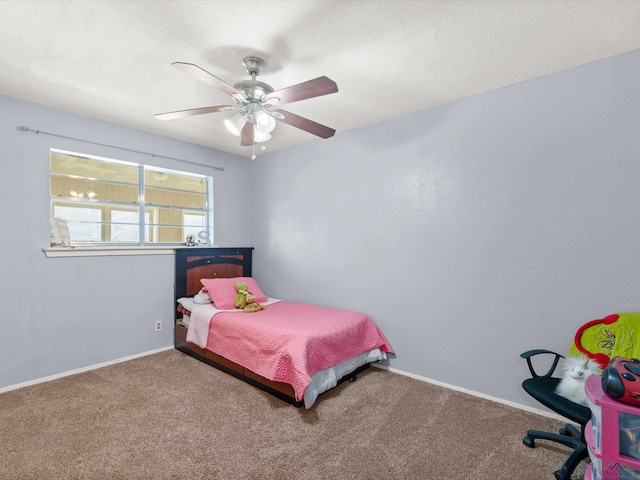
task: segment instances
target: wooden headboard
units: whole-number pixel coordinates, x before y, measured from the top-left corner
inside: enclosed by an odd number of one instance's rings
[[[251,276],[252,270],[252,247],[234,248],[222,248],[210,247],[204,248],[190,247],[176,249],[175,257],[175,299],[187,296],[194,296],[202,287],[200,278],[227,278],[241,276]]]

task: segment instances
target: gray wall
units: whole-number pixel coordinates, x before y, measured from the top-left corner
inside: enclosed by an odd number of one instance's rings
[[[260,157],[253,163],[254,273],[264,291],[271,296],[369,312],[387,336],[396,352],[390,367],[521,404],[540,407],[519,388],[527,369],[518,354],[530,348],[545,347],[565,353],[579,325],[612,312],[640,310],[638,259],[640,255],[640,94],[640,50],[352,131]]]
[[[250,174],[250,161],[240,157],[145,133],[99,121],[0,96],[0,303],[4,312],[0,317],[2,345],[0,349],[0,388],[73,370],[172,345],[174,256],[170,255],[72,258],[46,258],[41,249],[49,244],[49,148],[54,148],[149,164],[214,176],[214,205],[216,243],[220,246],[248,246],[251,242],[249,220],[237,214],[237,204],[249,208],[250,191],[246,179]],[[198,166],[40,134],[19,132],[15,127],[22,125],[47,132],[169,156],[203,164]],[[163,332],[155,333],[153,326],[156,319],[163,322]],[[212,165],[224,167],[224,172],[211,170]]]

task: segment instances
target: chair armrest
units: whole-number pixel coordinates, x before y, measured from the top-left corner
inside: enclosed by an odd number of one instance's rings
[[[565,358],[564,356],[558,353],[549,350],[543,349],[535,349],[524,352],[520,356],[525,359],[526,359],[529,370],[531,374],[532,378],[543,377],[550,377],[555,370],[559,362],[560,358]],[[553,362],[548,371],[544,375],[539,375],[535,370],[532,364],[532,357],[541,354],[550,354],[554,356]]]

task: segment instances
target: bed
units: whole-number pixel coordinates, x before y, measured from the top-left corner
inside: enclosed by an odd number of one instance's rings
[[[345,380],[354,381],[358,373],[374,363],[385,359],[391,348],[384,336],[372,320],[365,314],[298,303],[267,297],[252,278],[252,248],[187,247],[177,249],[175,257],[175,347],[182,352],[247,382],[297,407],[311,408],[319,395]],[[245,313],[227,302],[238,279],[247,280],[265,309],[254,313]],[[201,301],[204,284],[210,289],[213,300]]]

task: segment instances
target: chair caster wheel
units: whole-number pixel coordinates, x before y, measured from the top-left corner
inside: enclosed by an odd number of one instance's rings
[[[570,480],[570,476],[567,477],[564,472],[563,470],[559,470],[553,473],[556,480]]]
[[[560,434],[566,436],[571,436],[571,432],[566,428],[561,428],[559,431]]]
[[[523,439],[523,444],[531,448],[535,448],[535,444],[534,439],[528,436],[525,436]]]

